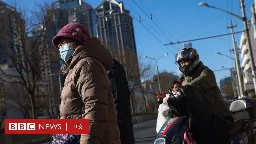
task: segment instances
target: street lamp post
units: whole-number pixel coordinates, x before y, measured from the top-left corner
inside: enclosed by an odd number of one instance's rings
[[[142,57],[147,58],[155,61],[156,62],[156,66],[157,74],[158,84],[159,92],[162,93],[161,88],[160,79],[159,75],[158,62],[159,59],[163,58],[163,57],[168,55],[168,53],[165,53],[164,55],[158,58],[157,59],[146,56],[144,56]]]
[[[203,2],[200,2],[199,5],[202,6],[203,6],[219,10],[229,14],[243,21],[245,30],[245,37],[247,38],[248,46],[249,47],[248,50],[250,62],[249,61],[251,69],[253,78],[254,87],[255,95],[256,93],[256,76],[255,65],[254,58],[253,56],[251,43],[249,31],[248,24],[246,16],[245,9],[244,0],[240,0],[240,4],[242,11],[242,16],[237,15],[228,11],[215,7]]]
[[[118,6],[120,8],[120,12],[123,13],[123,7],[122,3],[119,3],[114,0],[104,0],[107,1]],[[99,38],[98,33],[98,28],[97,27],[99,23],[102,18],[99,18],[99,19],[95,25],[96,33],[97,36],[95,37]],[[112,9],[112,7],[110,12],[108,12],[110,13],[105,16],[103,16],[103,20],[105,18],[107,18],[107,16],[111,15],[115,9]],[[104,22],[105,24],[105,19]]]
[[[123,13],[123,7],[122,3],[119,3],[115,1],[117,0],[105,0],[111,3],[115,4],[120,8],[120,12]]]

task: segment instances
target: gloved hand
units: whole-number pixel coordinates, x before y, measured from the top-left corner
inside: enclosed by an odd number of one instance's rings
[[[182,91],[182,88],[179,88],[177,95],[175,96],[170,95],[168,99],[167,100],[168,106],[172,109],[173,109],[178,112],[180,113],[184,113],[184,112],[186,108],[185,96]]]

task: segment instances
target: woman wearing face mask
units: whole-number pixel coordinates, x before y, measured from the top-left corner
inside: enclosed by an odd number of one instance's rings
[[[60,115],[61,119],[89,119],[90,127],[90,133],[87,135],[82,133],[80,140],[80,144],[120,144],[119,131],[117,124],[117,118],[113,102],[113,98],[109,92],[110,83],[106,72],[111,68],[113,60],[110,53],[100,42],[97,38],[91,38],[88,31],[83,25],[75,23],[65,25],[52,40],[54,46],[59,50],[61,58],[65,61],[65,65],[62,68],[65,78],[64,86],[61,94]]]

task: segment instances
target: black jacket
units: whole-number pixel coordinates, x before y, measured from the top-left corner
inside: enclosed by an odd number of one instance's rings
[[[226,144],[229,136],[229,132],[231,125],[232,121],[228,121],[227,117],[222,117],[214,112],[213,110],[205,106],[204,102],[202,102],[200,98],[204,95],[198,88],[190,85],[186,85],[186,86],[181,87],[180,94],[178,97],[171,97],[168,99],[168,103],[169,107],[173,107],[179,112],[181,112],[190,118],[191,118],[191,125],[190,129],[197,143],[198,144]]]
[[[132,116],[131,112],[130,95],[131,94],[129,88],[128,82],[126,78],[126,73],[124,67],[116,60],[114,60],[114,63],[108,74],[111,84],[111,89],[112,95],[113,93],[115,107],[117,111],[117,117],[120,134],[121,143],[124,144],[135,144],[135,142],[133,130]]]

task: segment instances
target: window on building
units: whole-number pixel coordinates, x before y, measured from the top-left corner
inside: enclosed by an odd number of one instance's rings
[[[60,8],[68,8],[78,6],[79,3],[76,1],[72,1],[68,2],[63,2],[60,4]]]

